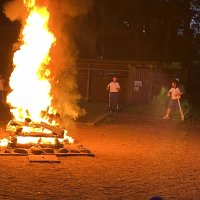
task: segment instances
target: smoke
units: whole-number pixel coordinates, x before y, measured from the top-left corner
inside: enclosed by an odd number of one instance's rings
[[[16,20],[21,22],[23,24],[25,23],[25,19],[26,19],[28,13],[26,8],[23,3],[23,0],[11,0],[13,1],[9,1],[4,4],[3,9],[4,14],[12,21],[16,21]]]
[[[61,0],[57,1],[45,0],[26,0],[27,2],[32,1],[36,1],[36,4],[40,6],[47,6],[50,8],[54,15],[62,17],[68,16],[70,17],[74,17],[87,14],[90,9],[92,8],[93,4],[93,0]],[[3,7],[4,13],[11,21],[13,21],[17,20],[23,23],[26,19],[28,13],[23,1],[25,0],[11,0],[7,2],[6,2]],[[65,21],[63,19],[61,23]]]
[[[84,110],[79,107],[77,103],[81,97],[77,91],[77,84],[76,79],[77,75],[75,62],[75,58],[73,52],[72,52],[75,48],[72,35],[70,34],[72,22],[74,18],[79,16],[84,15],[92,8],[93,2],[92,0],[61,0],[57,1],[50,1],[48,6],[50,11],[51,21],[51,29],[54,34],[56,38],[56,45],[52,48],[51,55],[51,63],[54,80],[52,84],[53,88],[53,94],[55,107],[56,107],[62,116],[76,118],[80,115],[84,114]]]
[[[59,2],[53,1],[49,1],[50,3],[49,5],[53,6],[53,11],[61,16],[68,15],[66,16],[74,17],[87,14],[90,9],[92,8],[93,4],[93,0],[60,0]]]

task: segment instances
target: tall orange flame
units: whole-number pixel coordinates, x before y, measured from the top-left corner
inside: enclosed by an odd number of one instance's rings
[[[51,105],[52,100],[50,78],[51,71],[48,67],[50,60],[49,52],[56,40],[54,36],[49,30],[48,25],[50,15],[46,7],[40,7],[36,5],[36,0],[23,0],[28,12],[28,17],[22,31],[22,43],[19,49],[14,54],[13,63],[14,69],[11,75],[9,84],[12,90],[7,97],[7,102],[12,107],[11,111],[14,117],[17,122],[23,121],[22,132],[26,133],[33,132],[42,132],[46,134],[52,133],[52,131],[43,127],[31,126],[26,118],[30,118],[33,125],[40,124],[43,122],[49,123],[51,125],[55,125],[56,110]],[[55,144],[55,137],[34,137],[28,136],[26,137],[17,135],[16,138],[18,144],[25,144],[29,143],[34,144]],[[67,136],[67,132],[65,129],[63,138],[58,138],[59,142],[67,141],[72,144],[75,141],[69,136]],[[0,140],[0,147],[7,147],[11,139]],[[8,129],[12,129],[9,124],[8,125]],[[53,113],[54,120],[51,118]]]
[[[11,75],[10,80],[10,86],[12,91],[7,97],[7,101],[12,107],[11,111],[17,121],[24,121],[25,118],[31,118],[34,122],[44,121],[41,115],[41,111],[45,111],[49,108],[51,108],[51,104],[52,98],[50,94],[51,90],[51,86],[49,80],[50,70],[48,69],[48,65],[50,60],[49,53],[51,47],[55,42],[56,40],[54,36],[49,30],[48,25],[49,17],[49,13],[46,7],[39,7],[35,5],[35,0],[24,0],[29,15],[23,28],[22,33],[22,44],[19,50],[15,52],[13,60],[14,69]]]

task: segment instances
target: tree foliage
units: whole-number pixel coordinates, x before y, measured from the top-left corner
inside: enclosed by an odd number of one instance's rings
[[[91,54],[85,55],[88,53],[81,52],[83,57],[101,57],[107,59],[124,59],[147,60],[157,60],[170,62],[173,61],[182,61],[194,59],[198,58],[200,27],[200,0],[117,0],[119,1],[113,0],[94,0],[94,5],[93,10],[89,13],[89,17],[85,25],[92,33],[85,37],[86,44],[82,43],[83,49],[86,49],[92,35],[96,42],[92,41],[95,46],[95,51]]]

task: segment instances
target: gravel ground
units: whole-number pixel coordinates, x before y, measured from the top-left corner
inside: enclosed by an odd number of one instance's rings
[[[153,120],[139,118],[135,118],[131,115],[121,113],[114,114],[106,121],[96,126],[77,125],[72,127],[69,134],[94,153],[96,157],[59,157],[61,163],[29,163],[27,156],[0,156],[0,181],[1,185],[0,190],[0,200],[6,199],[11,200],[19,199],[20,200],[66,200],[147,200],[154,196],[159,196],[166,200],[170,199],[185,200],[200,200],[200,134],[197,127],[191,127],[184,122],[173,121]],[[4,137],[4,127],[1,126],[0,136]]]

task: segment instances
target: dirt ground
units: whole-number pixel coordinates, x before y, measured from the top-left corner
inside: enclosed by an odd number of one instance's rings
[[[9,200],[74,200],[147,200],[154,196],[159,196],[166,200],[170,199],[181,200],[200,200],[200,138],[199,127],[195,126],[191,126],[185,122],[141,118],[128,114],[118,113],[113,115],[104,122],[95,126],[81,125],[76,125],[70,131],[70,135],[94,153],[96,157],[59,157],[60,163],[30,163],[26,156],[0,156],[0,167],[1,171],[0,176],[0,200],[8,199]],[[5,136],[1,125],[1,137]]]

